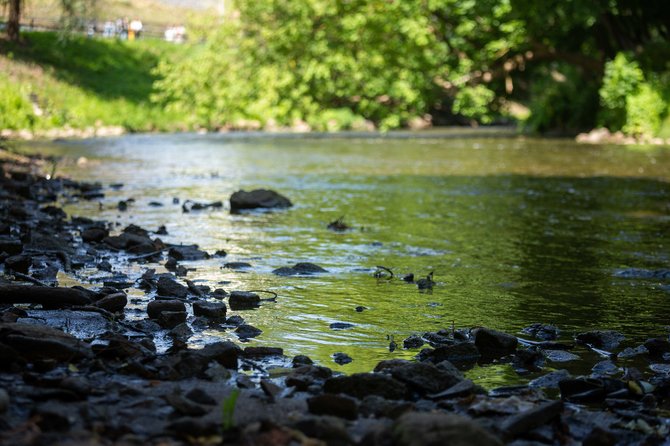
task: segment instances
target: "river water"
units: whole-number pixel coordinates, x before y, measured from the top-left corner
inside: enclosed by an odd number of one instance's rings
[[[29,144],[27,148],[62,156],[56,172],[80,179],[125,184],[120,190],[107,189],[100,205],[97,201],[63,202],[69,215],[81,215],[154,229],[164,224],[170,234],[160,238],[171,243],[196,243],[209,252],[226,249],[228,257],[185,263],[196,270],[188,275],[198,283],[231,290],[272,290],[279,295],[277,301],[240,315],[264,332],[250,344],[283,347],[287,355],[305,354],[327,366],[350,373],[370,370],[380,359],[412,358],[418,351],[388,350],[390,335],[400,344],[406,336],[444,328],[485,326],[516,334],[533,322],[556,324],[566,340],[577,332],[595,328],[620,330],[632,346],[651,336],[666,336],[670,306],[670,279],[625,277],[630,268],[654,270],[670,267],[670,147],[580,146],[569,140],[520,138],[498,133],[450,131],[372,137],[355,136],[301,137],[263,135],[133,135],[111,139]],[[269,188],[280,192],[294,201],[294,208],[270,213],[229,214],[227,199],[237,189]],[[514,383],[519,379],[508,366],[491,366],[472,369],[468,375],[488,386]],[[271,270],[303,261],[314,262],[330,272],[312,277],[276,277]],[[225,202],[225,209],[185,213],[172,199]],[[421,277],[434,272],[435,288],[427,294],[397,278],[409,273]],[[231,332],[206,331],[192,340],[197,344],[220,338],[237,340]],[[341,216],[354,229],[340,234],[326,229],[327,224]],[[372,277],[378,264],[394,271],[393,281]],[[354,359],[345,367],[334,364],[331,354],[344,351]],[[244,272],[221,268],[224,262],[248,262],[253,266]],[[125,213],[116,208],[118,200],[136,199]],[[332,322],[349,322],[355,327],[345,330],[329,329]],[[580,369],[580,361],[573,364],[550,364],[550,368]],[[118,264],[115,269],[136,274],[131,264]],[[134,289],[133,296],[143,298],[142,292]]]

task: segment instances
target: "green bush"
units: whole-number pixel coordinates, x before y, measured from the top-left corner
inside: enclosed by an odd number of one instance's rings
[[[663,100],[659,92],[647,83],[643,83],[635,94],[631,95],[626,98],[626,121],[623,127],[624,133],[637,136],[655,136],[661,128],[662,116],[667,110],[667,105]]]
[[[23,93],[21,88],[17,89],[6,77],[2,76],[0,79],[0,129],[28,129],[33,127],[35,120],[35,116],[33,112],[32,106],[27,98],[27,95]]]
[[[459,90],[454,99],[453,106],[453,111],[469,119],[473,119],[484,124],[492,123],[493,117],[490,110],[490,106],[495,98],[495,92],[483,85],[478,85],[474,87],[465,87]]]
[[[644,81],[644,74],[637,62],[630,60],[624,53],[619,53],[615,58],[606,64],[602,85],[599,91],[600,101],[601,107],[599,115],[599,124],[608,128],[613,131],[620,130],[626,125],[627,117],[627,98],[637,92],[641,83]]]

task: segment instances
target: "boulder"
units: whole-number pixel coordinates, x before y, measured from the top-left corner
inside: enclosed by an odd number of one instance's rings
[[[402,399],[406,396],[407,390],[406,386],[399,381],[387,375],[378,373],[357,373],[347,376],[339,376],[328,379],[324,384],[324,391],[328,393],[340,393],[352,396],[361,399],[370,395],[375,395],[390,399]]]
[[[187,297],[189,293],[188,288],[180,284],[173,279],[167,276],[162,276],[158,279],[157,288],[157,294],[161,296],[167,296],[174,297],[183,298]]]
[[[64,361],[72,361],[91,357],[92,353],[89,345],[62,331],[51,327],[33,324],[15,323],[0,323],[0,342],[15,351],[28,360],[35,360],[52,359]]]
[[[262,208],[287,208],[292,206],[291,201],[287,198],[272,190],[258,189],[249,192],[242,190],[233,193],[230,198],[230,205],[231,211]]]
[[[457,344],[438,347],[432,350],[428,349],[424,349],[419,353],[418,358],[421,360],[427,360],[436,364],[444,361],[448,361],[455,364],[467,365],[475,363],[481,356],[475,344],[470,342],[462,342]]]
[[[169,311],[172,312],[186,312],[186,308],[183,302],[175,299],[157,299],[147,304],[147,310],[148,316],[152,319],[158,319],[159,315],[163,312]]]
[[[501,332],[486,328],[479,328],[474,331],[475,345],[484,359],[493,359],[514,353],[518,343],[517,337]]]
[[[347,419],[354,420],[358,417],[358,404],[356,400],[352,398],[340,395],[328,394],[322,394],[307,399],[308,410],[312,413],[318,415],[329,415]]]
[[[292,267],[283,267],[273,270],[273,274],[281,276],[304,275],[310,275],[320,273],[325,273],[329,271],[315,264],[306,262],[302,262],[298,263]]]
[[[113,313],[118,312],[122,312],[127,304],[128,301],[125,293],[115,293],[106,296],[96,302],[95,301],[95,306],[111,312]]]
[[[205,251],[199,249],[198,245],[182,245],[178,246],[171,246],[167,254],[171,257],[179,261],[184,260],[202,260],[210,258],[209,254]]]
[[[444,369],[439,368],[431,363],[411,362],[404,365],[392,368],[390,371],[392,377],[405,384],[408,388],[421,394],[434,393],[440,392],[453,386],[463,380],[462,375],[457,371],[453,373]]]
[[[225,319],[227,308],[225,304],[221,302],[215,302],[197,301],[193,303],[193,312],[195,316],[201,316],[210,319],[217,320],[221,320]]]
[[[230,309],[235,310],[251,309],[260,306],[260,299],[259,295],[252,292],[240,291],[234,291],[230,293],[229,301]]]

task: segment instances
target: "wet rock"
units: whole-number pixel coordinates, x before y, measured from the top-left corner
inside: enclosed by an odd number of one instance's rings
[[[185,312],[177,311],[162,311],[158,316],[157,321],[160,326],[168,329],[172,329],[186,321],[187,315]]]
[[[344,365],[352,362],[353,360],[350,356],[345,353],[339,352],[337,352],[332,355],[334,362],[340,365]]]
[[[166,296],[182,298],[185,298],[189,295],[188,288],[180,284],[173,279],[167,276],[162,276],[158,279],[157,288],[157,294],[161,296]]]
[[[431,272],[424,278],[417,280],[416,283],[419,290],[432,290],[432,289],[435,284],[433,280],[433,272]]]
[[[84,242],[89,243],[99,243],[109,236],[109,232],[106,228],[98,227],[92,227],[85,230],[81,232],[81,237]]]
[[[147,247],[147,252],[151,252],[153,250],[157,250],[152,241],[147,235],[139,235],[131,233],[126,233],[124,232],[119,235],[106,237],[101,241],[112,248],[119,250],[129,250],[136,247],[145,246]],[[135,253],[140,254],[140,251]]]
[[[193,312],[195,316],[201,316],[209,319],[216,320],[221,320],[225,319],[227,308],[225,304],[221,302],[215,302],[197,301],[193,303]]]
[[[309,365],[313,364],[313,363],[312,359],[305,355],[296,355],[292,360],[292,365],[294,368],[306,365]]]
[[[194,416],[200,416],[209,412],[209,408],[195,402],[185,397],[178,393],[173,393],[164,396],[167,403],[171,406],[179,413],[183,415]]]
[[[80,376],[70,376],[65,378],[61,381],[59,385],[61,389],[69,390],[81,397],[84,397],[89,395],[91,391],[91,385],[88,379],[84,377]]]
[[[194,334],[191,329],[186,323],[182,323],[170,330],[168,334],[172,337],[176,338],[180,340],[185,341]]]
[[[298,421],[292,427],[301,432],[308,438],[318,438],[325,444],[342,446],[354,444],[347,431],[345,422],[341,419],[329,416],[316,416],[305,418]]]
[[[242,190],[233,193],[230,198],[230,204],[231,212],[248,209],[267,208],[287,208],[292,206],[291,201],[287,198],[272,190],[258,189],[249,192]]]
[[[558,417],[561,413],[563,406],[562,401],[550,401],[540,404],[533,408],[511,416],[504,420],[500,426],[500,428],[504,433],[507,438],[515,438],[549,422],[553,419]]]
[[[321,267],[317,265],[312,263],[302,262],[303,263],[298,263],[292,267],[283,267],[273,270],[273,274],[281,276],[304,275],[308,275],[329,272]]]
[[[551,389],[558,388],[560,382],[572,378],[572,377],[568,371],[564,369],[560,369],[549,373],[533,380],[529,382],[529,387],[536,388],[544,388]]]
[[[283,349],[275,347],[269,347],[261,346],[259,347],[246,347],[243,351],[244,357],[251,358],[263,358],[271,356],[283,356]]]
[[[421,394],[434,393],[442,391],[459,383],[463,378],[460,372],[453,373],[447,370],[439,368],[431,363],[409,362],[409,363],[395,367],[390,370],[391,376],[397,380],[405,384],[408,388]]]
[[[173,433],[176,437],[189,442],[193,438],[208,438],[219,433],[221,421],[204,417],[183,417],[173,421],[167,426],[167,430]]]
[[[305,365],[294,368],[287,376],[285,382],[287,387],[294,387],[298,390],[302,391],[306,390],[315,384],[332,377],[332,370],[326,367],[313,365]]]
[[[214,257],[225,257],[227,256],[227,252],[223,249],[218,249],[220,250],[216,250],[214,254]]]
[[[561,394],[561,398],[576,403],[592,403],[601,402],[609,395],[616,397],[620,397],[623,390],[624,397],[628,397],[628,385],[622,381],[610,379],[579,378],[577,379],[570,379],[564,380],[559,383],[559,387]]]
[[[393,445],[402,446],[443,445],[467,445],[490,446],[501,446],[502,442],[475,422],[461,416],[443,413],[428,413],[410,412],[398,418],[391,429],[390,436]]]
[[[539,323],[535,323],[525,328],[521,331],[539,339],[548,341],[557,339],[559,332],[558,328],[552,325],[543,324]]]
[[[86,292],[73,288],[31,286],[13,285],[0,285],[0,304],[29,303],[40,304],[45,309],[52,309],[63,308],[71,306],[80,306],[87,305],[92,301]]]
[[[168,256],[180,261],[184,260],[188,261],[195,260],[202,260],[210,258],[209,254],[205,251],[199,249],[198,245],[186,245],[174,246],[170,247],[168,252]]]
[[[359,413],[363,416],[370,417],[396,419],[403,414],[408,412],[414,410],[415,406],[413,403],[406,401],[394,400],[390,400],[374,395],[370,395],[363,399],[359,407]],[[364,440],[363,444],[367,444]]]
[[[260,298],[258,294],[252,292],[240,291],[234,291],[230,293],[229,301],[230,309],[237,311],[237,310],[252,309],[260,305]]]
[[[377,395],[389,399],[403,399],[407,392],[406,386],[402,383],[391,377],[384,374],[372,373],[359,373],[346,376],[339,376],[328,379],[324,384],[324,391],[328,393],[341,393],[361,399],[369,395]]]
[[[434,400],[447,399],[458,398],[471,395],[477,391],[478,391],[478,387],[470,380],[465,379],[440,392],[432,394],[427,395],[427,398]]]
[[[218,288],[211,293],[210,297],[214,298],[215,299],[223,300],[224,298],[228,296],[228,294],[225,290]]]
[[[623,350],[617,354],[617,359],[627,359],[649,353],[649,351],[643,344],[634,348],[628,347]]]
[[[174,299],[157,299],[147,304],[147,310],[148,316],[152,319],[158,319],[159,315],[163,312],[183,312],[185,315],[186,309],[184,303],[178,300]]]
[[[196,352],[197,354],[206,358],[210,361],[214,360],[221,365],[230,369],[237,369],[238,363],[238,359],[242,352],[241,348],[232,342],[228,341],[222,341],[208,344],[202,349]]]
[[[244,324],[245,322],[244,318],[238,315],[234,315],[229,317],[226,321],[226,325],[229,326],[236,327]]]
[[[329,328],[330,328],[334,330],[343,330],[353,328],[355,327],[355,325],[350,323],[340,322],[330,323]]]
[[[112,266],[110,262],[106,260],[103,260],[96,265],[97,269],[101,271],[110,272],[112,271]]]
[[[614,375],[620,372],[620,369],[610,360],[604,360],[594,365],[592,369],[593,375],[597,377],[608,376]]]
[[[228,262],[223,265],[223,268],[237,270],[250,268],[253,266],[249,263],[245,262]]]
[[[20,353],[21,356],[29,360],[51,359],[69,361],[73,361],[91,357],[92,353],[89,345],[60,330],[45,326],[20,323],[0,323],[0,343]]]
[[[666,354],[670,353],[670,343],[667,339],[661,338],[652,338],[645,341],[644,346],[648,351],[650,357],[655,358],[661,358]]]
[[[624,335],[618,332],[610,330],[596,330],[577,334],[576,340],[583,343],[592,345],[600,349],[604,349],[610,351],[618,347],[621,341],[625,339]]]
[[[10,255],[16,255],[20,254],[23,250],[23,245],[20,240],[11,237],[5,236],[0,236],[0,253],[4,252]]]
[[[361,306],[357,306],[356,308],[355,306],[355,311],[360,313],[361,312],[365,311],[366,309],[367,311],[367,307]]]
[[[307,399],[308,410],[312,413],[318,415],[330,415],[342,418],[353,420],[358,417],[358,404],[356,400],[345,396],[330,394],[322,394]]]
[[[512,364],[516,372],[522,374],[528,373],[532,371],[539,371],[543,367],[545,359],[544,355],[540,350],[533,348],[521,349],[516,351],[513,358]]]
[[[442,346],[454,345],[455,343],[453,338],[443,333],[435,332],[427,332],[423,334],[423,339],[432,347],[436,348]]]
[[[611,432],[609,432],[600,427],[596,426],[584,439],[582,443],[583,446],[613,446],[617,444],[619,440],[616,435]]]
[[[422,361],[429,361],[435,363],[439,363],[443,361],[448,361],[455,364],[465,365],[474,364],[481,356],[475,344],[470,342],[462,342],[457,344],[439,347],[432,350],[428,349],[424,349],[419,353],[418,358]]]
[[[0,388],[0,414],[4,414],[9,408],[10,404],[10,399],[9,395],[5,389]]]
[[[46,432],[53,431],[57,431],[61,432],[68,431],[75,421],[75,417],[69,412],[71,411],[63,410],[63,405],[53,402],[49,402],[37,406],[32,412],[32,416],[36,417],[36,423],[42,431]]]
[[[27,255],[16,255],[8,257],[4,260],[5,268],[11,271],[15,271],[20,273],[27,274],[32,263],[32,258]]]
[[[115,293],[106,296],[94,303],[95,307],[101,308],[110,312],[114,313],[123,311],[128,302],[127,297],[125,293]]]
[[[406,349],[410,349],[419,348],[424,345],[424,341],[420,336],[416,335],[412,335],[403,340],[403,347]]]
[[[209,405],[213,406],[217,404],[217,401],[208,393],[204,390],[200,388],[194,388],[188,392],[185,396],[189,399],[199,404],[205,405]]]
[[[487,328],[479,328],[474,331],[475,344],[482,357],[486,359],[494,359],[514,353],[517,347],[518,341],[516,337],[511,335]]]
[[[239,325],[235,330],[235,332],[240,339],[246,339],[255,337],[261,334],[263,331],[251,325],[247,324]]]
[[[662,269],[652,270],[637,268],[629,268],[616,271],[614,274],[615,277],[629,279],[670,279],[670,269]]]
[[[94,343],[93,349],[97,356],[103,358],[128,360],[130,358],[136,359],[143,358],[149,358],[154,356],[155,346],[154,351],[150,350],[139,342],[127,340],[124,336],[114,333],[107,333]]]
[[[197,202],[190,200],[185,200],[182,206],[182,210],[184,213],[188,213],[192,211],[199,211],[207,209],[219,209],[223,207],[223,203],[221,201],[217,201],[209,203],[203,203]]]
[[[560,350],[543,350],[544,354],[548,361],[555,362],[566,362],[578,360],[581,358],[577,355],[566,351]]]

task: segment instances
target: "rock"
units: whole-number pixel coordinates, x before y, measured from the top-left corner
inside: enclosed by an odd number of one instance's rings
[[[186,323],[182,323],[170,330],[169,335],[180,340],[185,341],[194,334],[191,329]]]
[[[439,368],[431,363],[411,362],[406,364],[394,367],[390,371],[392,377],[406,385],[410,390],[414,390],[420,394],[435,393],[442,391],[460,382],[463,378],[460,372],[452,373],[446,370]]]
[[[199,249],[198,245],[186,245],[174,246],[170,247],[168,252],[168,256],[180,261],[184,260],[188,261],[193,260],[202,260],[210,258],[209,254],[205,251]]]
[[[169,311],[170,312],[182,312],[186,315],[186,308],[183,302],[175,299],[157,299],[150,302],[147,306],[147,310],[148,316],[152,319],[158,319],[159,315],[163,312]]]
[[[334,362],[340,365],[344,365],[352,362],[353,360],[350,356],[345,353],[339,352],[337,352],[332,355]]]
[[[228,262],[223,265],[223,268],[237,270],[250,268],[253,266],[249,263],[245,262]]]
[[[86,292],[72,288],[33,286],[11,285],[0,285],[0,304],[29,303],[40,304],[45,309],[54,309],[63,308],[71,306],[82,306],[90,304],[91,300],[89,296]]]
[[[110,312],[114,313],[123,311],[128,302],[127,297],[125,293],[115,293],[106,296],[94,303],[95,307],[101,308]]]
[[[529,387],[538,388],[557,389],[560,382],[572,378],[572,377],[568,371],[564,369],[560,369],[549,373],[539,377],[529,382]]]
[[[0,236],[0,253],[4,252],[10,255],[16,255],[20,254],[23,250],[23,245],[20,240],[16,239],[6,236]]]
[[[243,351],[243,356],[247,358],[263,358],[271,356],[276,356],[280,357],[283,356],[283,349],[275,347],[266,347],[262,346],[260,347],[246,347]]]
[[[518,343],[517,337],[511,335],[487,328],[479,328],[474,331],[475,344],[482,357],[486,359],[494,359],[514,353]]]
[[[341,330],[353,328],[355,327],[355,325],[350,323],[340,322],[330,323],[329,328],[330,328],[334,330]]]
[[[620,372],[620,369],[610,360],[605,360],[599,362],[592,367],[592,375],[597,377],[608,376],[614,375]]]
[[[562,401],[550,401],[538,405],[532,409],[523,411],[504,420],[500,426],[500,428],[504,433],[507,438],[515,438],[549,422],[560,415],[563,408]]]
[[[391,429],[390,436],[393,445],[402,446],[443,445],[465,446],[469,445],[488,446],[502,446],[502,442],[475,422],[458,415],[442,413],[428,413],[410,412],[398,418]]]
[[[539,350],[535,348],[530,348],[526,349],[519,349],[514,354],[512,364],[516,372],[520,374],[524,374],[533,371],[539,371],[544,364],[545,358],[544,354]]]
[[[296,355],[292,360],[292,365],[294,368],[306,365],[309,365],[313,364],[313,363],[312,359],[305,355]]]
[[[235,330],[235,332],[240,339],[246,339],[255,337],[261,334],[263,331],[251,325],[247,324],[239,325]]]
[[[649,351],[643,344],[634,348],[628,347],[623,350],[617,354],[617,359],[628,359],[637,356],[649,353]]]
[[[172,329],[186,321],[187,315],[185,312],[177,311],[162,311],[158,316],[157,321],[160,326],[168,329]]]
[[[197,438],[210,438],[214,435],[218,435],[220,428],[220,420],[216,419],[211,419],[204,417],[182,417],[173,421],[167,426],[167,430],[171,432],[177,437],[190,443],[190,439]]]
[[[662,358],[665,354],[670,353],[670,343],[667,339],[661,338],[652,338],[645,341],[644,346],[649,352],[649,356],[655,359]]]
[[[88,228],[81,232],[81,237],[84,242],[89,243],[99,243],[109,236],[109,232],[107,229],[99,227],[94,227],[92,228]]]
[[[552,325],[543,324],[539,323],[535,323],[525,328],[521,331],[542,340],[548,341],[557,339],[559,332],[558,328]]]
[[[249,192],[242,190],[233,193],[230,198],[230,204],[231,212],[248,209],[267,208],[287,208],[293,206],[290,200],[274,191],[262,189],[257,189]]]
[[[209,412],[209,408],[195,402],[177,393],[173,393],[164,396],[165,400],[178,412],[183,415],[196,416],[200,416]]]
[[[624,335],[618,332],[610,330],[593,330],[595,331],[586,332],[577,334],[576,339],[577,341],[591,345],[598,348],[610,351],[618,347],[621,341],[625,339]]]
[[[5,259],[5,265],[6,269],[24,274],[28,274],[30,267],[32,263],[32,258],[27,255],[15,255],[9,257]]]
[[[71,391],[81,397],[85,397],[89,395],[91,390],[91,385],[88,379],[80,376],[68,376],[61,381],[59,385],[60,389],[65,389]]]
[[[61,432],[68,431],[75,420],[74,416],[69,411],[63,410],[63,405],[55,402],[49,402],[36,406],[30,416],[35,417],[37,426],[44,432],[56,431]]]
[[[344,420],[329,416],[321,415],[323,416],[315,416],[301,419],[294,424],[293,428],[301,432],[308,438],[321,440],[319,445],[325,445],[342,446],[355,444],[348,434]]]
[[[213,406],[217,404],[217,401],[207,392],[200,388],[194,388],[186,394],[187,398],[199,404],[205,405],[209,405]]]
[[[422,350],[419,355],[419,360],[427,360],[434,363],[439,363],[443,361],[448,361],[455,364],[461,364],[463,365],[474,364],[481,356],[475,344],[470,342],[463,342],[453,345],[438,347],[432,350],[428,349]]]
[[[273,270],[273,274],[281,276],[304,275],[309,275],[329,272],[321,267],[317,265],[312,263],[302,262],[303,263],[298,263],[292,267],[283,267]]]
[[[0,414],[4,414],[9,408],[10,404],[10,399],[9,395],[5,389],[0,388]]]
[[[237,369],[238,363],[238,359],[241,353],[241,348],[232,342],[228,341],[222,341],[208,344],[202,349],[197,351],[197,354],[206,358],[210,361],[214,360],[223,366],[230,369]]]
[[[384,374],[372,373],[358,373],[347,376],[339,376],[327,379],[324,385],[324,391],[328,393],[341,393],[361,399],[369,395],[377,395],[389,399],[403,399],[407,392],[406,386],[393,378]]]
[[[351,420],[355,420],[358,416],[358,405],[356,400],[345,396],[329,394],[322,394],[307,399],[308,410],[312,413],[318,415],[330,415]]]
[[[271,381],[267,379],[261,379],[259,384],[261,389],[265,394],[269,398],[270,402],[274,402],[276,397],[281,393],[282,389],[281,387]]]
[[[215,320],[221,320],[225,319],[227,308],[225,304],[221,302],[215,302],[197,301],[193,303],[193,312],[195,316],[200,316]]]
[[[182,298],[186,298],[189,295],[188,288],[180,284],[173,279],[169,277],[165,276],[161,276],[158,280],[157,287],[157,294],[161,296],[165,296]]]
[[[432,394],[427,395],[427,398],[434,400],[458,398],[466,396],[471,395],[477,390],[477,386],[470,380],[465,379],[440,392]]]
[[[237,311],[237,310],[252,309],[260,305],[260,297],[256,294],[252,292],[240,291],[234,291],[230,293],[229,301],[230,309]]]
[[[74,361],[92,357],[92,353],[89,345],[60,330],[46,326],[20,323],[0,323],[0,342],[20,353],[20,355],[28,360],[52,359],[64,361]]]
[[[544,355],[546,356],[547,360],[554,362],[567,362],[581,359],[578,355],[566,351],[560,350],[543,350]]]
[[[412,335],[403,340],[403,347],[406,349],[410,349],[419,348],[424,345],[425,341],[418,335]]]

